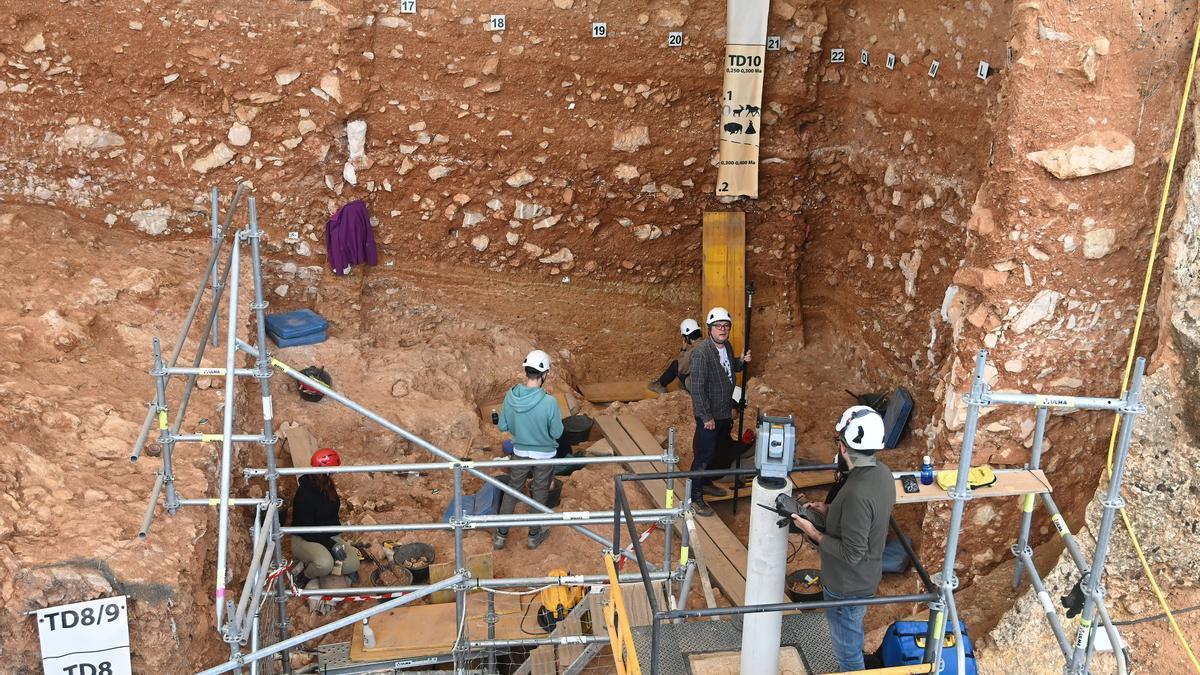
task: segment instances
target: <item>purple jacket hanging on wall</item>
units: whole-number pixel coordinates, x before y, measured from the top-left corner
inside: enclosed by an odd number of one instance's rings
[[[339,209],[328,222],[326,228],[326,248],[329,265],[336,275],[346,275],[352,265],[364,262],[373,267],[378,264],[377,252],[365,202],[358,200],[348,203]]]

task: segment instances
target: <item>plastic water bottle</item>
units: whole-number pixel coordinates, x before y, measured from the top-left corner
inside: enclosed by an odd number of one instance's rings
[[[927,455],[923,457],[923,462],[920,475],[920,482],[924,485],[931,485],[934,481],[934,472],[931,457]]]
[[[363,644],[365,649],[373,649],[376,645],[376,639],[373,630],[369,624],[369,619],[364,618],[362,621],[363,631]]]
[[[491,420],[493,425],[498,425],[499,417],[497,409],[493,408],[491,411]]]

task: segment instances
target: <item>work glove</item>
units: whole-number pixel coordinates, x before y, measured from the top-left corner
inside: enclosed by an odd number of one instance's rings
[[[1063,607],[1067,610],[1066,614],[1067,618],[1072,618],[1081,613],[1084,605],[1085,598],[1081,586],[1082,578],[1075,583],[1071,591],[1066,595],[1060,598]]]

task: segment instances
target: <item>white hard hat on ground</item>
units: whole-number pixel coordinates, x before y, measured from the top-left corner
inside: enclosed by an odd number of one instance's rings
[[[876,450],[884,449],[884,441],[885,429],[882,417],[873,409],[867,406],[860,405],[850,407],[844,411],[836,427],[837,432],[848,448],[866,454],[873,454]]]
[[[706,321],[706,325],[711,325],[716,322],[721,321],[727,321],[732,323],[732,319],[730,313],[723,307],[713,307],[708,313]]]
[[[685,337],[701,329],[698,322],[691,318],[686,318],[680,324],[680,334]]]
[[[533,350],[524,358],[523,367],[533,369],[543,374],[549,371],[551,366],[550,356],[545,352],[541,350]]]

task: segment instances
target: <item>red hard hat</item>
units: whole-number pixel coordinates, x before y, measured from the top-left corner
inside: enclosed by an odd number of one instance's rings
[[[315,452],[310,459],[310,465],[313,467],[320,467],[341,466],[340,458],[336,451],[330,448],[322,448]]]

